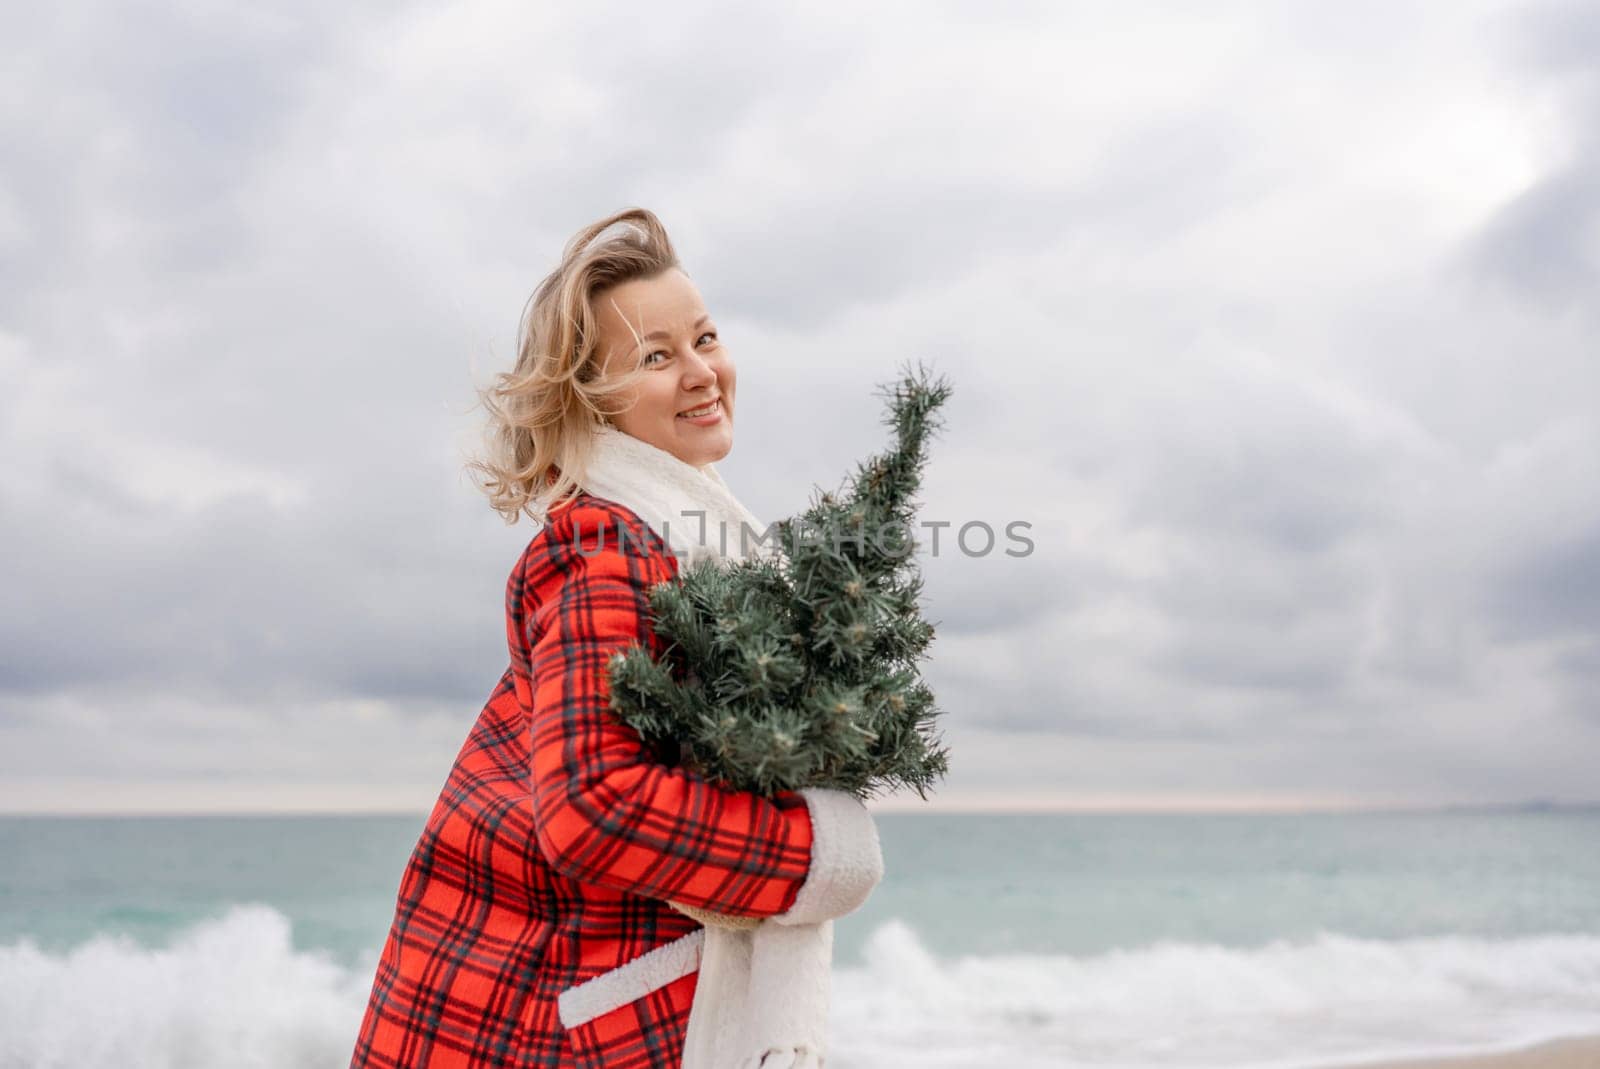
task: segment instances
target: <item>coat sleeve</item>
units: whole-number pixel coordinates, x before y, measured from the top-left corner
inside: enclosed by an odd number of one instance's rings
[[[670,899],[730,915],[773,916],[790,912],[806,883],[812,860],[813,830],[807,795],[787,790],[770,799],[752,792],[727,790],[694,773],[654,762],[636,731],[623,723],[609,708],[609,658],[636,642],[650,647],[649,589],[672,574],[647,554],[610,550],[570,554],[557,590],[537,612],[530,649],[532,696],[532,786],[537,846],[556,870],[576,880],[660,899]]]

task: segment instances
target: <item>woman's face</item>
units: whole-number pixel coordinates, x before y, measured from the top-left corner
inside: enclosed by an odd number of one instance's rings
[[[603,366],[612,371],[642,364],[648,369],[629,396],[626,409],[612,420],[620,430],[667,452],[696,468],[722,459],[731,451],[736,370],[693,282],[679,269],[670,269],[654,278],[625,281],[595,294],[592,304],[599,326],[599,345]],[[711,404],[710,414],[690,419],[683,414]]]

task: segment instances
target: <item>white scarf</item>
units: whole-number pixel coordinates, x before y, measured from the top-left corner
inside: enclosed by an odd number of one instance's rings
[[[768,921],[746,930],[705,926],[696,989],[688,1021],[682,1069],[820,1069],[825,1063],[825,1034],[831,991],[833,921],[814,924],[778,924]],[[592,494],[628,508],[646,522],[672,549],[682,569],[702,559],[731,560],[782,553],[776,539],[760,541],[768,530],[738,501],[711,463],[696,467],[607,423],[597,427],[594,451],[581,486]]]
[[[776,549],[776,539],[761,542],[767,528],[736,498],[711,463],[696,467],[607,423],[595,429],[594,448],[582,487],[593,495],[622,505],[639,515],[668,544],[682,569],[703,559],[728,560],[771,555]]]

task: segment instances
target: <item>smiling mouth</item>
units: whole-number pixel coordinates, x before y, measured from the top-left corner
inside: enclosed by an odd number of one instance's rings
[[[698,408],[679,413],[677,418],[694,419],[721,412],[722,408],[722,401],[720,397],[715,401]]]

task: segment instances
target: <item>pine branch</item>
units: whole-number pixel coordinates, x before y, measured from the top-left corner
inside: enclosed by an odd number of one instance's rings
[[[668,651],[659,664],[639,645],[612,658],[611,708],[650,743],[676,752],[684,766],[728,786],[768,794],[808,786],[828,786],[870,796],[879,791],[914,789],[920,796],[948,771],[948,754],[936,729],[940,711],[916,667],[934,638],[934,625],[921,617],[921,584],[911,536],[929,439],[939,428],[938,411],[951,394],[951,385],[918,366],[883,390],[894,440],[892,448],[859,464],[840,492],[819,492],[804,512],[773,525],[782,553],[775,559],[703,561],[651,591],[652,625]]]

